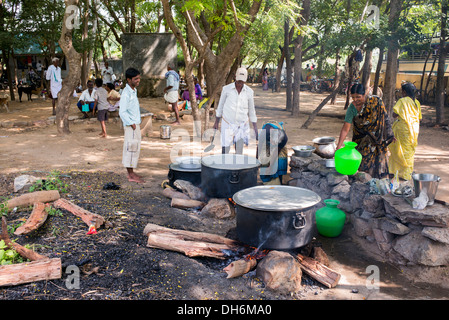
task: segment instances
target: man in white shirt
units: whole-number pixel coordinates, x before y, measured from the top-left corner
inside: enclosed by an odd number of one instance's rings
[[[112,67],[110,67],[107,61],[104,62],[104,66],[101,70],[101,73],[103,81],[104,86],[105,85],[108,83],[112,83],[112,79],[113,71]]]
[[[50,80],[50,91],[52,99],[53,115],[57,114],[56,113],[55,104],[56,106],[56,101],[58,98],[58,94],[62,87],[61,69],[59,66],[59,58],[56,57],[52,59],[52,65],[50,65],[47,71],[46,76],[46,80]]]
[[[244,68],[238,68],[236,74],[235,82],[227,85],[223,87],[218,107],[216,111],[216,119],[213,128],[217,130],[221,119],[221,133],[222,153],[229,153],[231,144],[234,144],[237,155],[243,153],[243,144],[249,145],[250,127],[249,122],[251,122],[254,130],[256,139],[258,139],[257,119],[255,111],[254,100],[254,93],[252,89],[245,84],[247,77],[247,70]]]
[[[77,106],[82,113],[84,114],[84,118],[88,118],[89,117],[87,112],[92,112],[92,116],[94,114],[94,110],[95,100],[94,95],[95,91],[93,82],[92,80],[88,80],[87,85],[87,89],[83,91],[78,101]],[[83,105],[86,105],[87,103],[89,110],[84,110],[83,112]]]
[[[124,129],[124,141],[122,163],[127,170],[128,174],[128,180],[131,182],[143,183],[145,181],[133,171],[137,166],[140,153],[141,136],[140,125],[141,121],[140,110],[140,105],[138,100],[136,87],[140,84],[140,72],[132,67],[126,70],[125,75],[127,83],[121,94],[120,101],[119,115],[123,123]]]

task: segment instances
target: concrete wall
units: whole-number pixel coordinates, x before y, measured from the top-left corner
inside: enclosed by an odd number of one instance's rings
[[[138,89],[138,95],[141,97],[155,97],[163,95],[163,90],[166,85],[164,76],[167,71],[166,68],[168,63],[174,63],[176,67],[177,57],[177,46],[176,37],[170,33],[124,33],[122,36],[122,50],[123,74],[130,66],[138,69],[141,73],[141,82]],[[125,80],[124,74],[123,79]]]

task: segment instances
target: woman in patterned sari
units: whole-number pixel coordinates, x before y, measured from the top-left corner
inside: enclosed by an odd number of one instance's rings
[[[402,87],[402,94],[403,98],[399,99],[393,108],[394,116],[398,116],[393,125],[393,131],[397,140],[389,146],[391,154],[389,161],[389,169],[391,174],[395,174],[397,171],[399,177],[405,180],[410,180],[414,165],[414,161],[415,149],[418,143],[418,138],[420,121],[422,118],[421,109],[419,101],[415,99],[415,86],[410,83],[405,83]]]
[[[345,122],[341,130],[339,140],[337,146],[337,150],[341,147],[352,125],[353,127],[353,134],[352,141],[357,143],[356,149],[362,154],[362,161],[358,171],[368,172],[372,177],[380,179],[389,174],[387,154],[388,146],[394,139],[394,137],[389,118],[382,100],[376,96],[369,96],[365,94],[365,90],[363,84],[357,84],[351,87],[351,96],[353,100],[346,113]]]

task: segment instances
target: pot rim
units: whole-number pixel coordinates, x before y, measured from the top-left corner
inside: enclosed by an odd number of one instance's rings
[[[326,145],[330,144],[335,143],[336,139],[335,137],[329,136],[324,136],[322,137],[318,137],[312,140],[313,143],[320,145]],[[332,141],[326,142],[318,142],[322,139],[327,139]]]
[[[245,155],[239,154],[219,154],[217,155],[212,155],[201,158],[201,166],[205,166],[214,169],[235,171],[240,170],[257,168],[261,165],[257,158]]]

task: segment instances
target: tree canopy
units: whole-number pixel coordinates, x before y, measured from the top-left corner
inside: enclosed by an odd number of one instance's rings
[[[162,0],[79,0],[76,5],[78,10],[73,13],[77,24],[73,31],[73,45],[82,57],[81,83],[85,84],[91,60],[97,69],[100,61],[121,57],[121,33],[172,32],[176,34],[180,48],[180,59],[179,64],[206,81],[208,93],[212,100],[218,101],[221,87],[230,82],[237,67],[241,65],[259,70],[267,66],[276,71],[277,84],[281,79],[280,68],[288,62],[301,61],[294,71],[301,72],[305,65],[313,63],[317,65],[316,73],[320,78],[337,75],[354,51],[360,49],[370,59],[373,50],[377,50],[393,59],[394,51],[398,50],[398,59],[407,58],[410,52],[429,52],[432,36],[440,37],[440,52],[444,55],[447,20],[444,10],[447,6],[447,0],[420,1],[416,0],[377,0],[357,1],[319,0],[313,1],[305,0]],[[62,0],[5,0],[0,3],[0,45],[4,67],[16,51],[36,43],[48,59],[55,55],[61,34],[66,2]],[[291,90],[292,101],[299,101],[300,92]],[[386,89],[387,96],[395,89],[391,81]],[[293,111],[298,116],[299,102]],[[187,73],[188,82],[192,81]],[[291,66],[293,72],[294,62]]]

